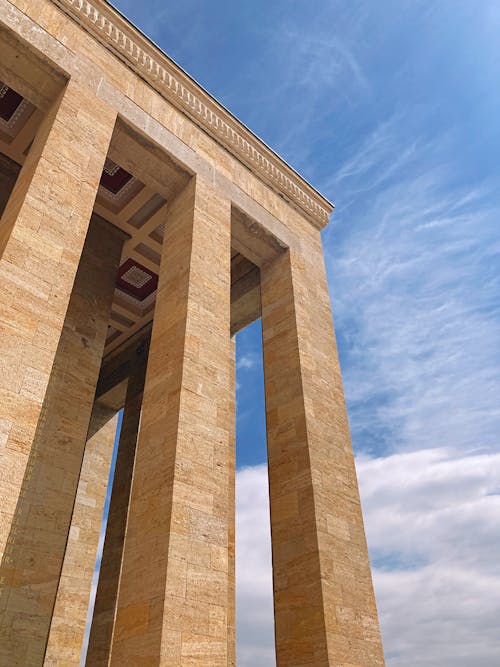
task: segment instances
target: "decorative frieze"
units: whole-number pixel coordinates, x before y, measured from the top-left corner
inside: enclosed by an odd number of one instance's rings
[[[202,128],[255,173],[258,177],[269,185],[292,204],[299,207],[313,224],[320,229],[327,225],[333,206],[286,163],[221,105],[159,49],[109,6],[93,4],[90,0],[52,0],[63,10],[157,90],[171,103]]]

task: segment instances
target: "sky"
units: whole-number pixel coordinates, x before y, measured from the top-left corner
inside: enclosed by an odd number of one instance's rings
[[[500,534],[497,521],[500,514],[500,236],[498,231],[500,128],[500,4],[495,0],[411,0],[285,0],[240,2],[188,0],[115,0],[114,4],[188,72],[337,206],[330,225],[323,233],[324,252],[386,658],[389,667],[498,667],[500,663]],[[237,335],[237,667],[274,667],[271,564],[260,321]]]

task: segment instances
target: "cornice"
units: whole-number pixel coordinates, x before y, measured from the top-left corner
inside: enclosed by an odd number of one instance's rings
[[[303,213],[319,230],[328,223],[333,206],[263,142],[249,130],[128,21],[109,5],[99,0],[51,0],[160,93],[168,101],[187,116],[242,162],[262,180]]]

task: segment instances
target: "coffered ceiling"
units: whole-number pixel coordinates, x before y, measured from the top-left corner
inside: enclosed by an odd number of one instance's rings
[[[108,157],[105,163],[94,207],[94,214],[123,230],[129,236],[124,245],[114,296],[106,343],[105,356],[109,356],[123,347],[127,340],[148,326],[153,318],[163,238],[168,202],[172,195],[186,184],[190,176],[172,161],[123,124],[118,121],[110,146]],[[29,150],[43,114],[18,93],[0,82],[0,150],[11,162],[11,171],[15,172],[15,164],[22,165]],[[232,327],[233,333],[260,315],[260,298],[258,268],[235,249],[232,253]],[[0,187],[7,188],[7,163],[0,162],[0,169],[4,175]]]

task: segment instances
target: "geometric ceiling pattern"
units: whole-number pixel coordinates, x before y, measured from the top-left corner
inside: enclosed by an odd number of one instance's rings
[[[3,152],[16,161],[23,160],[30,146],[40,118],[34,106],[15,91],[0,81],[0,140],[7,150],[2,149]]]
[[[144,187],[140,182],[124,169],[107,158],[105,163],[100,182],[98,196],[102,203],[115,213],[120,212],[126,204],[130,202],[134,197]]]
[[[103,170],[94,206],[94,213],[126,232],[129,237],[124,244],[115,290],[104,355],[108,354],[123,344],[126,340],[151,322],[154,313],[167,204],[166,199],[121,165],[107,157]],[[23,164],[39,125],[42,115],[36,108],[20,95],[0,81],[0,151],[19,164]],[[234,250],[232,256],[232,274],[237,281],[256,267]]]
[[[117,280],[117,289],[137,300],[142,302],[152,294],[156,290],[158,283],[158,275],[129,257],[120,267]]]
[[[15,116],[16,112],[21,106],[23,102],[22,96],[4,84],[0,82],[0,120],[7,125],[15,123]]]
[[[125,245],[117,277],[116,286],[106,344],[106,352],[110,351],[121,344],[127,338],[149,322],[153,317],[161,254],[162,228],[166,207],[166,200],[156,193],[150,190],[138,179],[118,164],[107,158],[103,169],[94,209],[101,217],[115,224],[129,233],[131,238]]]
[[[0,127],[3,133],[13,138],[16,136],[31,114],[34,110],[34,106],[32,105],[19,94],[1,82],[0,83]]]

